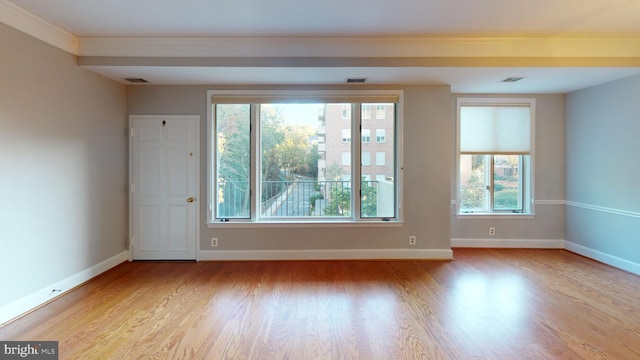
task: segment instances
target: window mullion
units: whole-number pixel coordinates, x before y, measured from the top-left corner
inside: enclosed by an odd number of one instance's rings
[[[525,175],[523,170],[524,168],[524,156],[520,155],[518,158],[518,193],[519,191],[518,197],[519,201],[518,208],[521,212],[525,212],[524,204],[525,204],[524,180]]]
[[[251,167],[250,171],[251,175],[250,186],[251,196],[250,194],[251,220],[254,221],[258,221],[260,217],[260,199],[262,198],[260,185],[261,179],[261,170],[262,166],[260,152],[260,136],[261,130],[259,118],[260,112],[260,104],[251,104],[250,111],[250,147]]]
[[[351,125],[353,134],[351,138],[358,139],[358,141],[352,141],[352,163],[356,166],[352,166],[351,187],[352,188],[351,195],[351,199],[352,219],[361,219],[361,173],[362,161],[361,156],[362,146],[361,142],[362,136],[362,131],[361,127],[362,123],[362,103],[352,103],[352,121]]]
[[[494,212],[494,190],[495,186],[494,181],[494,164],[495,160],[493,155],[488,155],[484,157],[485,165],[485,169],[489,170],[485,172],[486,184],[488,184],[487,193],[486,199],[488,199],[488,206],[484,207],[490,211],[488,212]]]

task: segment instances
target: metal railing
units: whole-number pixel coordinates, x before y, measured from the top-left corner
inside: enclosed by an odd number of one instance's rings
[[[297,217],[332,216],[351,216],[351,180],[316,180],[296,179],[288,181],[261,181],[261,192],[262,196],[260,210],[262,217]],[[227,181],[218,185],[218,205],[217,218],[250,218],[249,181]],[[363,216],[375,216],[376,210],[378,181],[362,181],[361,203]]]

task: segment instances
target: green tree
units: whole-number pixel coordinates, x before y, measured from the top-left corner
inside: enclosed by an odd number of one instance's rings
[[[351,200],[351,189],[346,187],[338,186],[332,186],[330,191],[330,195],[328,201],[324,210],[324,214],[330,216],[347,216],[350,214]]]
[[[285,178],[291,179],[295,170],[296,169],[305,163],[305,157],[308,155],[310,147],[309,142],[309,137],[312,132],[309,128],[301,126],[293,126],[289,125],[281,128],[282,136],[281,141],[275,144],[273,148],[274,154],[281,169],[283,170]]]
[[[334,162],[326,169],[326,178],[329,180],[333,180],[337,181],[342,179],[342,175],[346,172],[344,170],[341,166]]]
[[[218,217],[243,217],[249,215],[250,203],[249,181],[250,177],[250,145],[249,118],[250,106],[237,104],[227,105],[216,105],[216,131],[218,191]]]
[[[362,182],[361,211],[363,217],[378,217],[377,208],[377,188],[371,185],[374,183],[370,181],[365,181],[364,178]]]
[[[310,148],[305,156],[305,161],[303,165],[298,169],[298,173],[312,178],[317,180],[318,174],[318,162],[320,158],[318,151],[318,147],[317,142]]]

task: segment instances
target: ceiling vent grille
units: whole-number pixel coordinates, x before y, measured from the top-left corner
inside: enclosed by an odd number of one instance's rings
[[[500,82],[505,83],[512,83],[517,82],[525,78],[526,77],[509,77],[500,81]]]
[[[137,78],[130,77],[123,79],[127,81],[130,83],[148,83],[148,81],[142,78]]]
[[[355,77],[353,78],[347,78],[347,83],[364,83],[366,82],[368,78],[364,77],[360,77],[356,78]]]

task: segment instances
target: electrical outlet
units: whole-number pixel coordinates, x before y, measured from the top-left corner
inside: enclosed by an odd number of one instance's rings
[[[218,245],[218,238],[211,238],[211,246],[213,247],[217,247]]]
[[[495,235],[496,230],[495,227],[490,227],[489,230],[489,235]]]
[[[416,245],[416,236],[409,236],[409,245]]]

